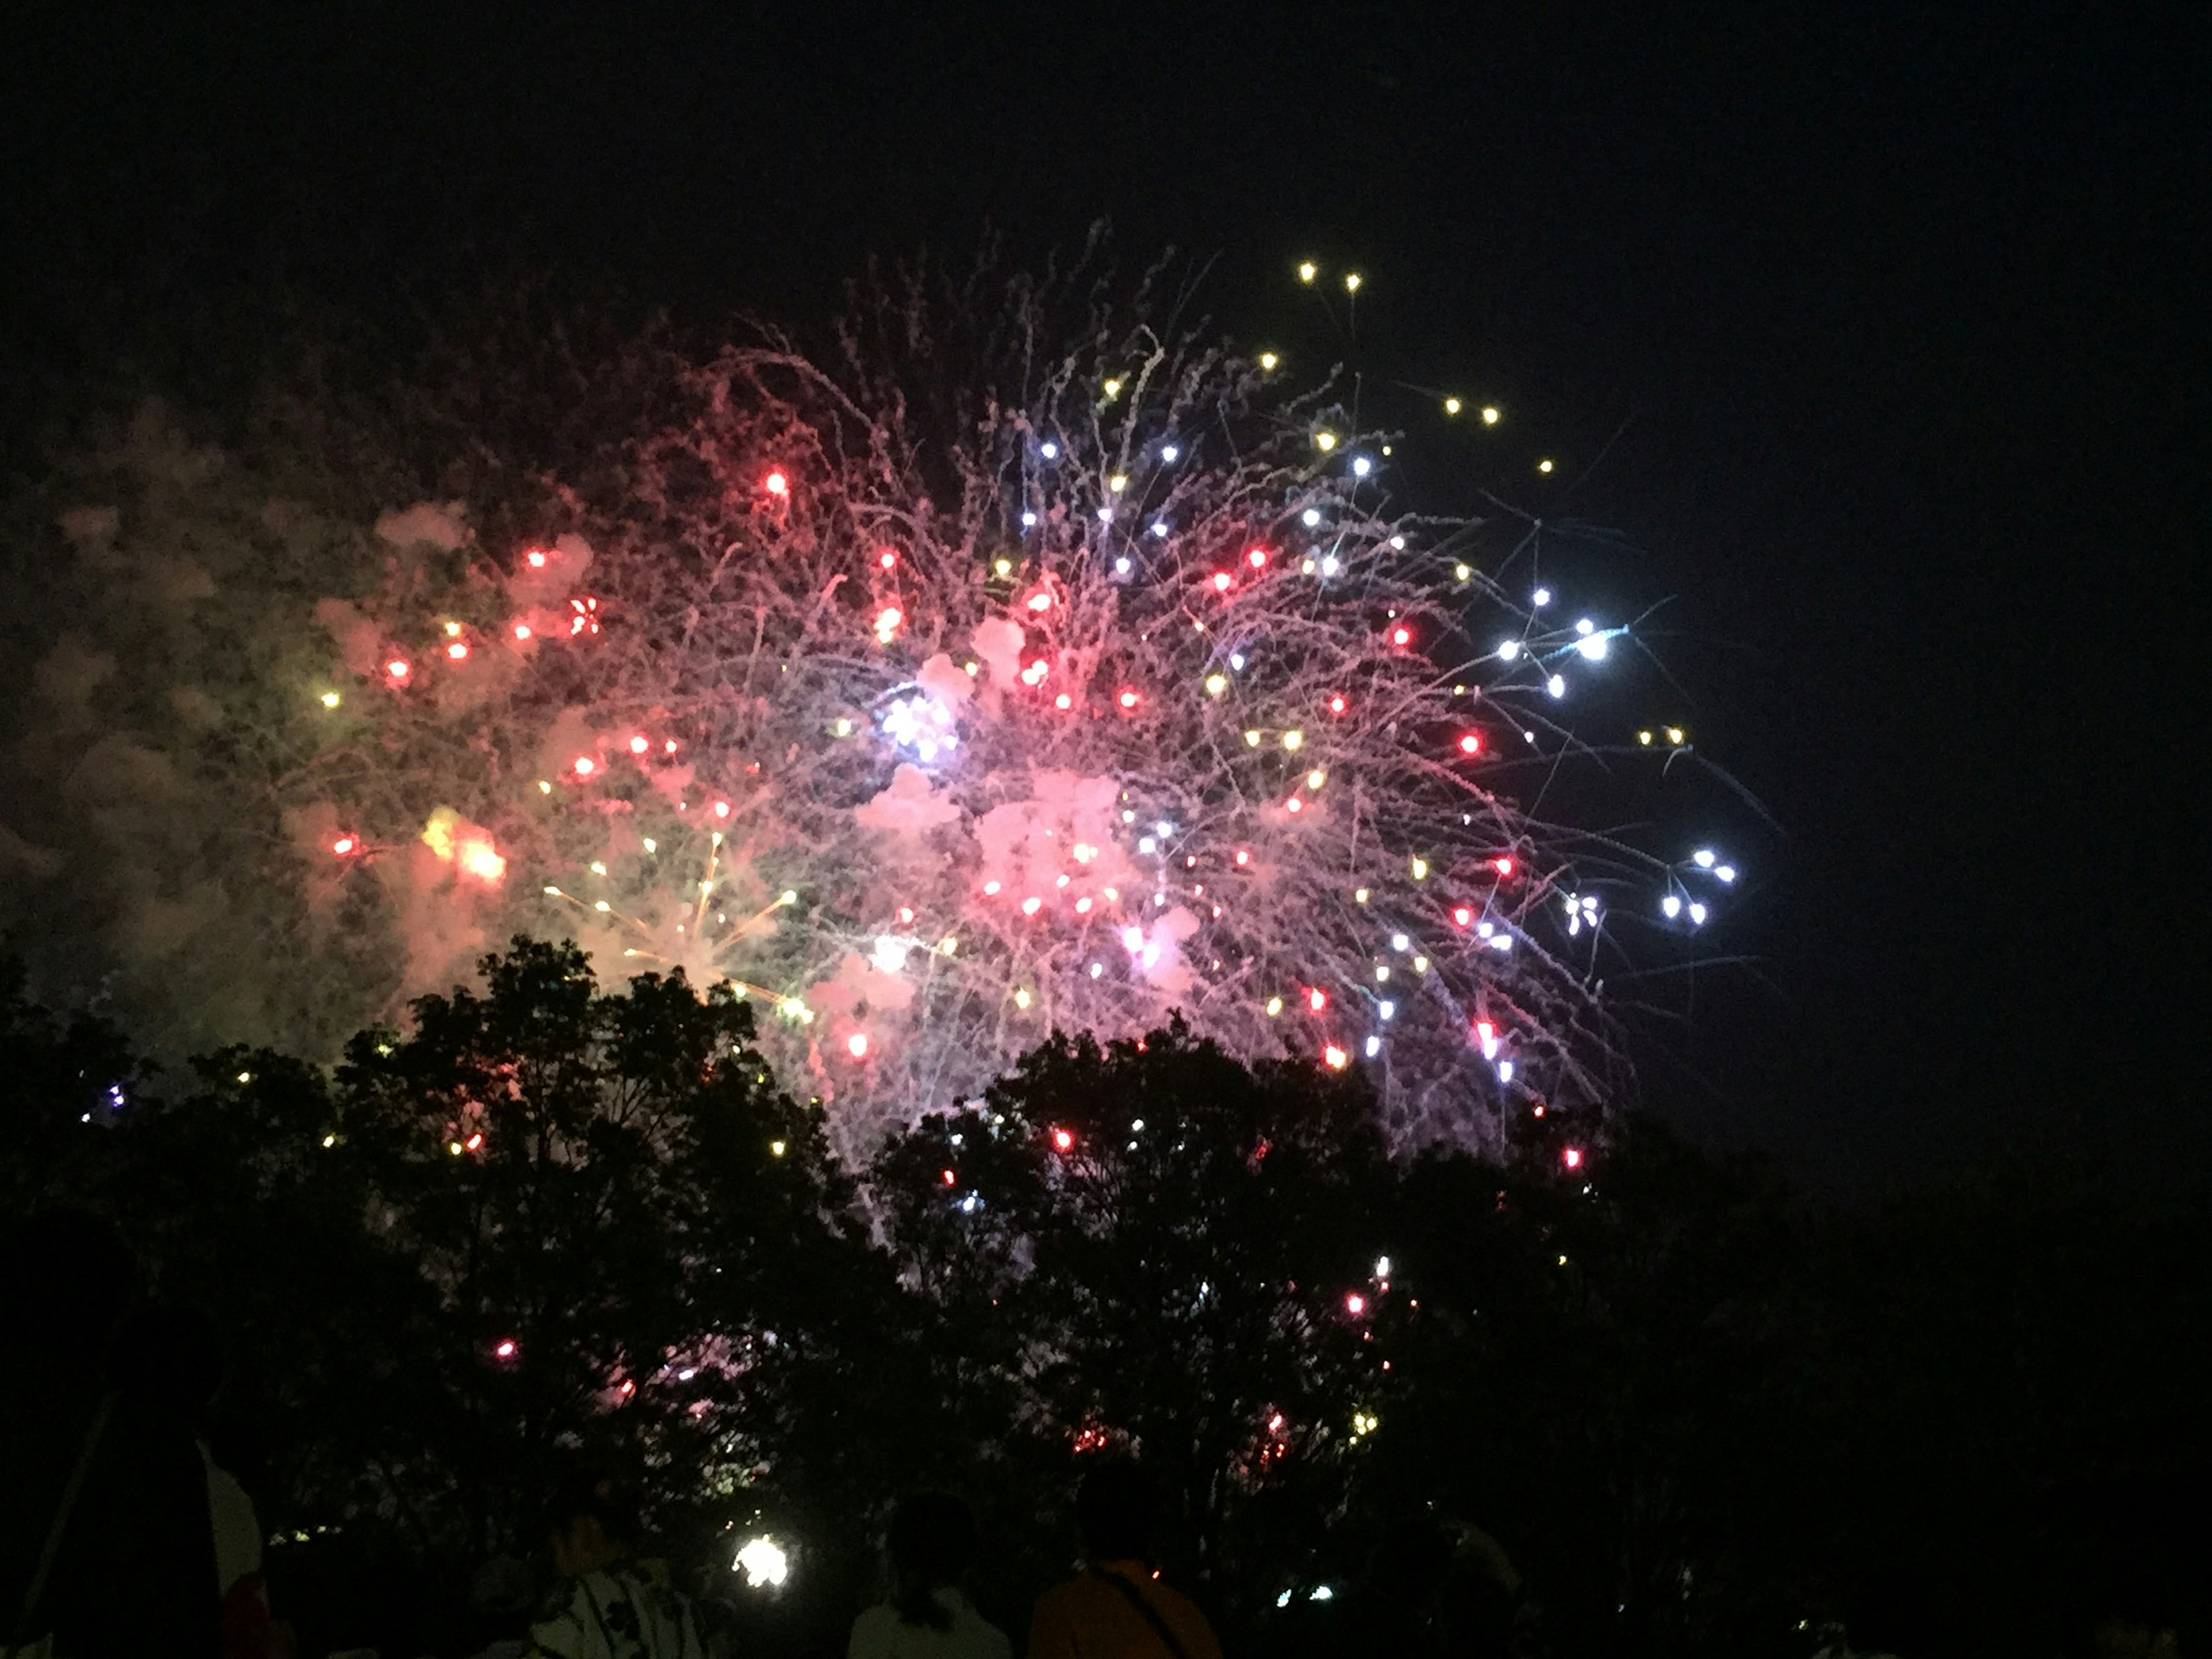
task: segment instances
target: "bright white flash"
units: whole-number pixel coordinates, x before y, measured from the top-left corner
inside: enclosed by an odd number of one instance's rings
[[[743,1572],[750,1586],[772,1588],[784,1584],[789,1575],[789,1559],[787,1552],[772,1539],[764,1535],[749,1540],[737,1553],[732,1570]]]

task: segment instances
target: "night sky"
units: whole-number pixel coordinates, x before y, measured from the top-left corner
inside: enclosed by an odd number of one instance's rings
[[[1529,511],[1620,532],[1589,580],[1627,600],[1673,598],[1654,641],[1684,688],[1700,746],[1757,793],[1776,820],[1717,945],[1755,957],[1756,970],[1701,974],[1692,1025],[1650,1042],[1649,1097],[1703,1135],[1774,1148],[1808,1182],[1860,1190],[2018,1149],[2106,1162],[2131,1178],[2197,1181],[2209,1152],[2203,975],[2205,521],[2212,7],[1313,6],[1267,8],[397,7],[78,9],[11,30],[0,81],[9,362],[52,367],[251,284],[368,307],[440,272],[550,265],[700,319],[734,308],[818,320],[867,255],[972,250],[987,222],[1032,261],[1107,216],[1127,264],[1167,243],[1214,261],[1201,300],[1218,328],[1316,359],[1347,352],[1366,376],[1495,397],[1513,417],[1486,449],[1435,426],[1411,450],[1425,501],[1489,483]],[[1306,255],[1365,272],[1357,342],[1332,341],[1288,273]]]

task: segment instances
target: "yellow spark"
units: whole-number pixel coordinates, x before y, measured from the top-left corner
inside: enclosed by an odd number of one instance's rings
[[[1462,407],[1462,400],[1456,397],[1448,397],[1443,403],[1444,412],[1449,416],[1455,416],[1459,414]]]
[[[1306,779],[1307,785],[1310,790],[1317,791],[1325,785],[1327,775],[1323,769],[1317,768],[1310,771]]]
[[[1209,696],[1222,696],[1227,688],[1228,681],[1225,676],[1218,672],[1207,677],[1204,683],[1205,689]]]
[[[1345,275],[1344,283],[1347,293],[1356,294],[1362,283],[1363,279],[1358,272],[1351,272]]]
[[[1012,568],[1012,561],[1002,557],[996,561],[994,567],[997,575],[1002,578],[1011,575]]]
[[[1296,728],[1284,732],[1282,739],[1282,745],[1285,750],[1295,752],[1303,746],[1303,732]]]
[[[336,691],[326,691],[321,695],[320,701],[325,708],[335,708],[340,706],[342,700],[341,695]]]
[[[1360,905],[1364,905],[1369,902],[1370,895],[1370,890],[1364,887],[1355,890],[1354,901]]]
[[[1297,274],[1300,281],[1304,283],[1312,283],[1317,276],[1318,267],[1313,261],[1301,262],[1297,268]]]
[[[1107,398],[1111,399],[1118,396],[1122,386],[1121,381],[1116,378],[1109,378],[1103,382],[1103,389]]]
[[[1547,474],[1553,471],[1553,463],[1550,459],[1540,459],[1538,465],[1539,472]]]
[[[1685,742],[1685,733],[1682,728],[1676,726],[1669,726],[1665,728],[1668,739],[1670,744],[1678,745]]]
[[[1018,1009],[1027,1010],[1032,1001],[1031,994],[1027,988],[1019,988],[1015,992],[1014,1000]]]
[[[1260,366],[1264,372],[1271,372],[1274,370],[1279,361],[1278,355],[1271,351],[1261,353],[1258,360]]]
[[[780,1139],[770,1141],[769,1147],[772,1157],[781,1158],[786,1154],[787,1144],[785,1140]]]
[[[1500,418],[1500,411],[1495,405],[1486,405],[1481,411],[1481,419],[1486,425],[1496,425]]]
[[[1473,573],[1470,566],[1462,562],[1455,566],[1454,573],[1455,580],[1462,582],[1470,580]]]
[[[1266,1014],[1271,1018],[1278,1017],[1284,1005],[1281,996],[1274,996],[1270,998],[1265,1006]]]
[[[1262,734],[1256,729],[1246,731],[1243,735],[1248,746],[1257,748],[1261,741]]]
[[[1410,867],[1412,877],[1416,881],[1425,880],[1429,872],[1429,866],[1425,860],[1419,857],[1412,858]]]
[[[1126,475],[1115,474],[1109,481],[1109,490],[1114,493],[1121,493],[1126,489],[1128,481]]]
[[[456,637],[462,632],[462,624],[456,621],[447,621],[444,625],[444,630],[448,637]]]
[[[1333,451],[1337,442],[1337,438],[1333,433],[1324,430],[1316,434],[1314,441],[1318,448],[1325,453]]]
[[[1648,730],[1638,731],[1638,740],[1640,744],[1650,745],[1653,740],[1653,733]]]

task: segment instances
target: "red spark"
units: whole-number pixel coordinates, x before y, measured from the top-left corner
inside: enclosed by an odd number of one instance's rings
[[[1072,1152],[1075,1145],[1076,1138],[1072,1131],[1063,1127],[1054,1130],[1052,1133],[1052,1139],[1054,1148],[1063,1154]]]
[[[789,482],[786,474],[781,470],[774,470],[768,473],[763,480],[763,487],[769,495],[780,497],[787,495],[789,489]]]

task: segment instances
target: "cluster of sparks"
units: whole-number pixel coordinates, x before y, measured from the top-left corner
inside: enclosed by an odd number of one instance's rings
[[[367,603],[382,670],[322,693],[416,769],[405,787],[334,789],[331,857],[349,864],[413,844],[449,871],[448,899],[531,929],[569,931],[601,961],[733,983],[759,1001],[766,1052],[826,1103],[848,1150],[887,1122],[965,1099],[1054,1029],[1129,1036],[1177,1010],[1231,1051],[1368,1066],[1400,1135],[1486,1139],[1508,1111],[1607,1097],[1621,1064],[1595,977],[1612,904],[1626,896],[1656,927],[1696,929],[1736,870],[1708,848],[1675,862],[1537,823],[1516,803],[1512,778],[1582,750],[1560,719],[1583,678],[1604,673],[1631,631],[1491,571],[1470,529],[1400,514],[1390,498],[1394,448],[1317,392],[1290,389],[1279,355],[1208,349],[1127,325],[1060,355],[1018,347],[933,430],[890,373],[829,372],[788,349],[738,349],[669,370],[684,417],[625,448],[619,490],[568,498],[570,519],[541,544],[476,550],[477,565],[425,614],[419,584]],[[1637,746],[1680,751],[1687,734],[1657,726]]]

